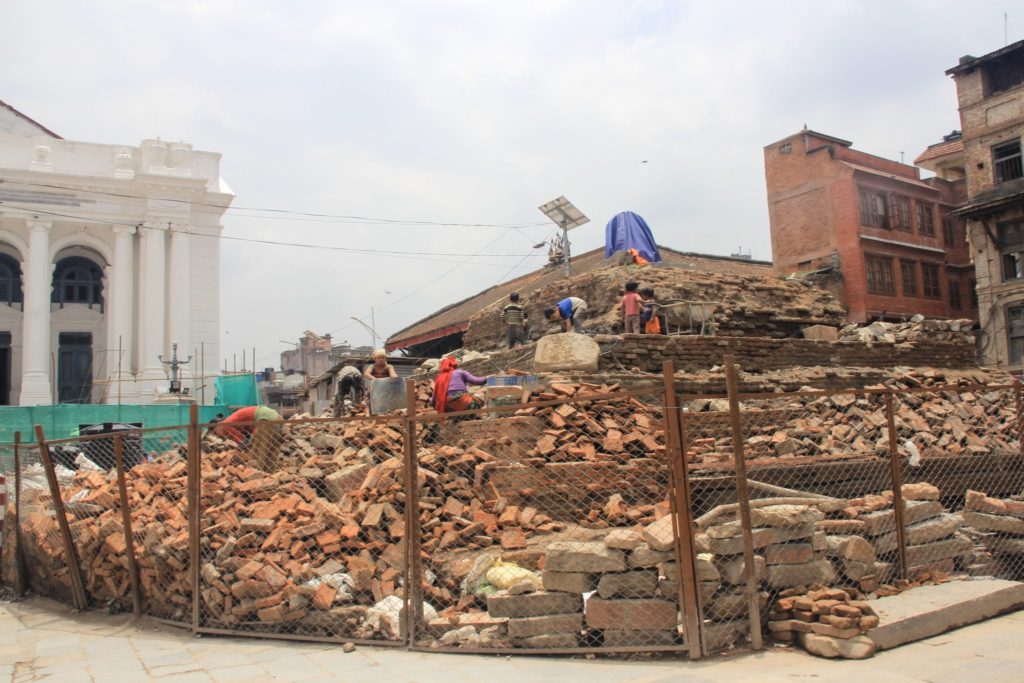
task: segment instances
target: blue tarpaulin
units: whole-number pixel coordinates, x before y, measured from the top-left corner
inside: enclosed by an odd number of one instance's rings
[[[616,215],[606,225],[606,239],[605,258],[611,258],[615,253],[635,249],[641,256],[650,262],[658,262],[662,260],[659,251],[649,227],[642,217],[627,210]]]

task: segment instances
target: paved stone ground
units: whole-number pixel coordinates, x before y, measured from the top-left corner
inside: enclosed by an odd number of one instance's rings
[[[63,606],[39,598],[23,602],[0,604],[0,680],[63,682],[93,681],[110,683],[149,681],[256,682],[271,681],[314,683],[330,681],[388,683],[523,683],[548,680],[629,683],[707,682],[754,683],[827,681],[831,683],[972,683],[1024,682],[1024,649],[1020,645],[1024,627],[1024,610],[896,649],[859,662],[835,662],[784,649],[691,662],[682,658],[663,658],[634,661],[583,658],[425,654],[381,648],[360,647],[347,655],[337,646],[235,638],[195,637],[176,629],[146,621],[138,626],[127,617],[95,613],[77,614]]]

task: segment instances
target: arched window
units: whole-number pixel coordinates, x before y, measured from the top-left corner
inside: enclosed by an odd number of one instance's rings
[[[102,272],[99,266],[87,258],[75,256],[62,259],[58,262],[55,268],[51,301],[62,305],[71,304],[102,305]]]
[[[7,254],[0,253],[0,305],[9,305],[22,302],[21,270],[19,262]]]

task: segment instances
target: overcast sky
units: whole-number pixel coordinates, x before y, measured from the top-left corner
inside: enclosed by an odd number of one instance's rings
[[[1005,11],[1010,42],[1024,37],[1024,14],[1011,2],[717,2],[550,0],[531,2],[436,0],[429,2],[275,2],[202,0],[54,2],[43,0],[5,0],[0,6],[0,98],[69,139],[132,145],[155,135],[223,154],[222,174],[237,195],[236,205],[407,221],[531,226],[526,228],[467,227],[257,218],[229,211],[224,235],[288,242],[461,256],[384,256],[228,241],[222,243],[222,357],[256,347],[258,367],[277,365],[279,352],[307,328],[358,344],[370,343],[370,334],[349,319],[376,316],[376,329],[385,337],[438,308],[545,263],[547,250],[531,248],[552,234],[537,206],[564,193],[592,220],[571,234],[575,253],[603,245],[605,223],[617,212],[630,209],[646,217],[659,243],[681,250],[717,254],[751,250],[755,259],[771,259],[761,148],[806,126],[883,157],[911,159],[958,125],[954,82],[943,73],[965,54],[980,55],[1004,46]]]

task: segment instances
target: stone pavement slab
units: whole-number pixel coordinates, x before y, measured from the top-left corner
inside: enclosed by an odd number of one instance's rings
[[[881,653],[865,661],[836,661],[819,659],[801,652],[780,647],[757,653],[744,652],[692,662],[683,657],[639,657],[631,660],[577,657],[437,654],[361,646],[348,655],[333,645],[222,637],[194,637],[188,632],[146,620],[135,624],[129,616],[74,612],[51,601],[35,598],[23,602],[0,604],[0,681],[135,683],[140,681],[220,683],[278,681],[301,683],[355,682],[390,683],[521,683],[555,680],[594,683],[805,683],[812,680],[833,683],[943,683],[962,682],[1007,683],[1024,681],[1024,650],[1019,644],[1024,628],[1024,612],[1016,612]]]

